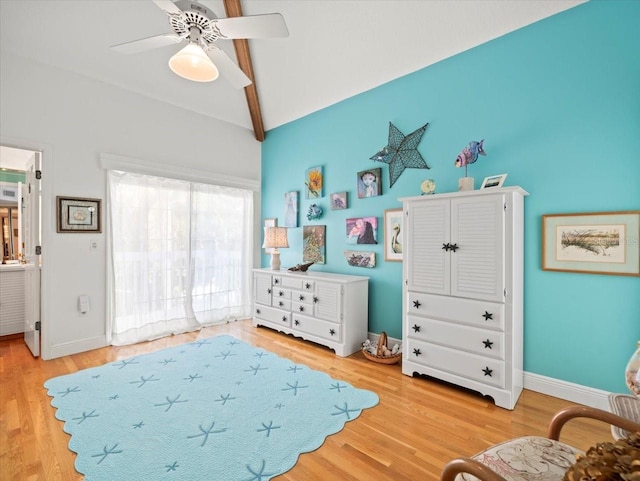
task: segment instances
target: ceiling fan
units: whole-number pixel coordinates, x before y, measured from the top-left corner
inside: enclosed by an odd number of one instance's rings
[[[288,36],[288,30],[283,17],[278,13],[250,16],[219,18],[208,8],[192,0],[180,0],[175,3],[170,0],[152,0],[169,16],[169,23],[174,33],[162,34],[112,46],[113,50],[122,53],[131,54],[187,41],[187,45],[169,60],[169,66],[174,73],[187,79],[199,82],[214,81],[221,73],[235,88],[244,88],[252,83],[247,76],[221,48],[215,44],[218,39],[250,39]]]

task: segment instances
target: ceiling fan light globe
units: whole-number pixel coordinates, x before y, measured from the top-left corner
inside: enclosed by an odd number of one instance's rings
[[[176,74],[188,80],[199,82],[208,82],[216,80],[219,75],[218,69],[200,46],[194,43],[189,43],[169,60],[169,68]]]

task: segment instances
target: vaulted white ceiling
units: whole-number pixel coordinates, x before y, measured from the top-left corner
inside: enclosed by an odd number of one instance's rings
[[[284,16],[290,33],[288,38],[249,40],[265,131],[273,128],[456,54],[579,4],[582,0],[241,0],[244,15],[278,12]],[[252,125],[244,92],[232,88],[222,77],[212,83],[199,84],[179,78],[168,69],[167,61],[182,46],[174,45],[134,55],[123,55],[110,50],[111,45],[171,32],[165,13],[149,0],[0,0],[0,55],[10,53],[58,68],[65,69],[177,106],[250,129]],[[226,16],[222,0],[200,0],[219,17]],[[219,45],[235,60],[233,45],[230,40],[218,40]]]

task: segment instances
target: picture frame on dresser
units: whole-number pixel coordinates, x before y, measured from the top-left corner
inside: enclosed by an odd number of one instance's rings
[[[640,276],[640,211],[615,211],[611,212],[560,214],[548,214],[542,216],[542,269],[548,271],[630,276]]]

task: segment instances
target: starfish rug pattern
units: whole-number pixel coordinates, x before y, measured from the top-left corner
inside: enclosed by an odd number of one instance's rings
[[[346,423],[358,417],[364,409],[375,406],[378,402],[377,394],[354,386],[226,335],[193,342],[50,379],[45,383],[58,419],[64,421],[64,431],[70,434],[69,448],[78,454],[74,466],[89,481],[135,480],[142,481],[215,480],[226,481],[266,481],[287,471],[295,465],[300,454],[318,449],[327,436],[340,432]]]
[[[389,187],[392,187],[395,182],[406,168],[415,168],[428,169],[430,168],[417,150],[418,145],[428,125],[428,123],[406,136],[396,127],[389,121],[389,130],[388,145],[369,159],[389,164]]]

